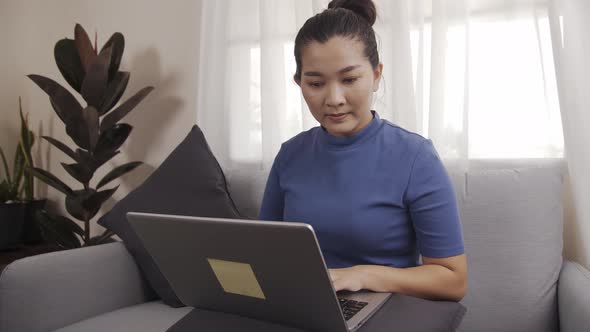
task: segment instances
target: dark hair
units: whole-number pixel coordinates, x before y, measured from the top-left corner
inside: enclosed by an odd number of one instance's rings
[[[379,58],[375,36],[372,26],[375,23],[377,14],[375,6],[372,0],[332,0],[329,4],[327,9],[320,13],[308,19],[299,31],[295,39],[294,53],[297,67],[295,75],[297,79],[301,79],[301,55],[303,47],[314,41],[321,43],[327,42],[331,37],[338,36],[349,37],[352,39],[357,39],[364,44],[364,54],[375,69],[379,63]]]

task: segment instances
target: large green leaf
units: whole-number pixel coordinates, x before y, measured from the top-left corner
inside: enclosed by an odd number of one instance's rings
[[[78,161],[77,156],[74,151],[67,146],[63,143],[58,140],[48,136],[42,136],[42,137],[54,146],[63,152],[71,158],[76,161]]]
[[[94,151],[97,158],[100,156],[108,155],[119,149],[119,147],[126,141],[133,127],[128,124],[120,123],[109,128],[104,131],[102,131],[95,149]]]
[[[77,48],[74,40],[65,38],[57,42],[54,49],[54,55],[56,63],[63,77],[75,91],[80,92],[85,75],[85,70],[81,63]]]
[[[79,235],[81,237],[83,237],[85,233],[81,226],[76,222],[64,216],[58,216],[55,218],[62,220],[67,227],[75,233]]]
[[[137,162],[132,162],[119,166],[112,170],[98,183],[97,188],[98,189],[109,183],[114,180],[123,175],[133,170],[137,167],[143,163],[139,162],[135,161]]]
[[[99,109],[107,88],[108,78],[108,73],[110,62],[112,48],[108,47],[97,56],[94,58],[87,70],[82,86],[81,94],[88,104],[89,105]]]
[[[94,157],[94,167],[97,169],[107,162],[120,153],[119,149],[114,151],[107,151],[100,154],[96,154]]]
[[[63,118],[64,113],[63,115],[62,112],[63,114],[61,107],[56,104],[50,97],[50,103],[53,109],[63,123],[66,124],[66,119]],[[67,128],[67,125],[66,126]]]
[[[93,165],[94,163],[94,159],[92,155],[87,151],[79,149],[76,149],[75,155],[76,153],[78,163],[88,165]]]
[[[118,189],[118,187],[98,192],[92,188],[74,191],[72,194],[66,197],[66,209],[73,217],[84,221],[92,219],[98,212],[103,203],[113,195],[113,193]]]
[[[89,106],[82,110],[79,118],[71,125],[66,126],[66,131],[78,146],[86,150],[92,150],[95,146],[98,140],[99,122],[99,118],[98,113],[94,107]]]
[[[92,155],[88,152],[84,150],[78,149],[77,148],[76,152],[78,163],[83,165],[93,172],[95,172],[98,168],[111,159],[121,151],[114,151],[113,153],[104,155],[95,155],[97,154]]]
[[[140,103],[154,88],[152,87],[145,87],[114,110],[104,117],[101,123],[101,130],[105,130],[110,127],[114,125],[124,117]]]
[[[83,203],[88,197],[97,192],[93,189],[84,189],[82,190],[76,190],[66,197],[65,206],[66,204],[66,209],[70,215],[79,220],[84,221],[90,220],[92,218],[91,213],[84,208]]]
[[[73,95],[63,87],[51,79],[38,75],[32,75],[27,76],[49,95],[52,105],[58,116],[64,123],[68,127],[79,125],[79,120],[81,119],[82,107]]]
[[[42,181],[56,189],[61,192],[67,195],[71,194],[73,192],[72,189],[60,180],[54,175],[49,172],[39,168],[34,167],[34,168],[29,169],[29,172]]]
[[[84,131],[82,130],[84,129],[79,126],[83,126],[82,120],[81,120],[77,122],[77,125],[74,125],[66,126],[66,132],[72,139],[76,144],[78,146],[84,149],[89,150],[90,146]]]
[[[85,208],[86,208],[91,211],[96,211],[97,213],[103,203],[107,201],[116,191],[119,187],[120,186],[116,186],[116,187],[97,192],[93,195],[90,196],[84,203]]]
[[[45,241],[51,244],[54,244],[63,249],[72,249],[81,247],[81,242],[76,233],[82,237],[84,233],[80,226],[68,218],[61,216],[52,216],[44,210],[40,210],[36,212],[35,218],[39,221],[39,223],[42,235]]]
[[[66,132],[71,139],[76,143],[76,145],[86,150],[90,150],[90,143],[88,139],[88,134],[86,129],[85,120],[81,117],[80,119],[76,120],[74,124],[66,126]]]
[[[53,219],[59,222],[66,227],[64,227],[64,228],[69,230],[78,235],[81,237],[83,237],[85,233],[83,228],[76,222],[64,216],[58,215],[57,216],[53,216]]]
[[[75,43],[80,59],[82,65],[86,72],[88,72],[90,66],[96,56],[96,52],[92,45],[87,33],[80,24],[76,24],[75,29]]]
[[[81,183],[84,184],[88,183],[92,178],[95,172],[84,165],[74,163],[76,164],[69,164],[61,163],[61,164],[68,174]]]
[[[104,45],[100,52],[109,47],[112,47],[112,52],[109,71],[109,82],[113,80],[119,69],[125,45],[124,37],[120,32],[115,32]]]
[[[130,76],[130,72],[120,72],[122,71],[116,73],[115,77],[110,81],[106,91],[105,96],[100,109],[99,108],[99,113],[101,116],[105,114],[115,106],[122,96],[126,88],[129,81]]]

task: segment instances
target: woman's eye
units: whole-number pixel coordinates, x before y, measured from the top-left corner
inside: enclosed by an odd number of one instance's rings
[[[318,88],[322,86],[324,84],[321,82],[312,82],[308,83],[308,85],[314,88]]]
[[[357,80],[356,76],[355,78],[347,78],[343,80],[343,83],[347,84],[351,84],[355,82]]]

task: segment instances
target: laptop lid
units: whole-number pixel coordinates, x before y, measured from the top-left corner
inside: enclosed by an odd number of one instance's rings
[[[336,332],[349,330],[343,316],[315,235],[311,226],[302,223],[190,217],[129,212],[126,217],[178,297],[186,305],[204,309],[236,314],[311,330]]]

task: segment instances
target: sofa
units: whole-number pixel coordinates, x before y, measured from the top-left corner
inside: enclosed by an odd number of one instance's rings
[[[461,215],[468,265],[468,291],[461,303],[468,309],[458,331],[586,332],[590,323],[590,273],[579,264],[563,259],[563,190],[567,169],[563,160],[548,160],[502,161],[471,161],[466,169],[449,163],[447,167],[454,184]],[[150,287],[130,254],[122,242],[45,254],[21,259],[7,266],[0,276],[0,332],[41,331],[127,331],[160,332],[165,331],[188,313],[192,308],[172,308],[162,303]],[[242,212],[250,217],[257,214],[268,173],[255,167],[244,166],[224,170],[231,195]]]

